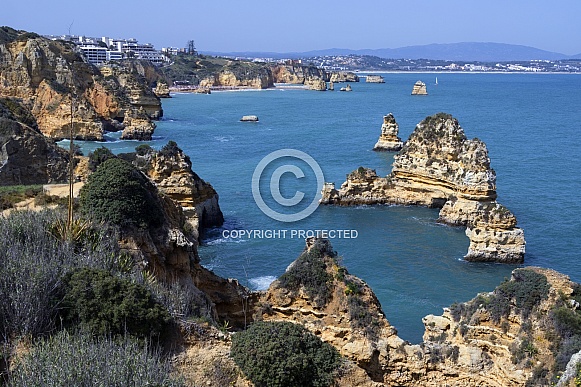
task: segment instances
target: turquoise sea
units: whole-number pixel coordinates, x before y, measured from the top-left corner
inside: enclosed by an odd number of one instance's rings
[[[175,94],[173,99],[163,100],[164,118],[158,125],[152,147],[159,148],[172,139],[192,158],[193,170],[217,189],[226,221],[224,227],[206,232],[199,252],[203,264],[221,276],[235,277],[253,289],[264,289],[299,255],[304,246],[304,239],[290,236],[290,230],[344,229],[357,231],[357,239],[332,239],[333,246],[350,272],[365,280],[377,294],[387,318],[398,330],[401,337],[415,343],[420,341],[423,333],[422,316],[439,313],[453,302],[467,301],[480,292],[493,290],[517,265],[467,263],[462,260],[469,244],[463,230],[436,224],[437,209],[380,206],[344,208],[322,206],[309,217],[295,223],[282,223],[265,216],[253,200],[251,181],[255,167],[268,153],[285,148],[297,149],[311,155],[321,167],[325,180],[341,184],[348,173],[360,166],[372,167],[382,176],[389,172],[394,155],[370,151],[379,136],[383,115],[392,112],[400,126],[400,137],[405,140],[422,119],[438,112],[447,112],[456,117],[469,138],[478,137],[486,143],[497,177],[498,201],[513,211],[525,233],[527,244],[525,264],[553,268],[581,283],[581,74],[421,74],[395,73],[383,74],[386,84],[352,83],[353,92],[318,92],[296,89],[278,89],[255,91],[218,92],[209,95]],[[280,181],[283,197],[290,197],[299,190],[306,193],[299,206],[308,204],[316,192],[315,175],[307,172],[303,180],[286,173]],[[224,230],[289,230],[285,238],[225,238]],[[116,152],[132,151],[138,142],[117,140],[112,136],[106,145]],[[264,194],[274,167],[294,160],[286,158],[267,168],[262,176],[261,189]],[[427,84],[429,96],[410,96],[412,85],[419,79]],[[238,120],[248,114],[258,115],[259,123],[243,123]],[[84,143],[85,153],[100,144]],[[306,164],[298,162],[300,168],[307,171]],[[267,204],[274,205],[272,198],[265,198]]]

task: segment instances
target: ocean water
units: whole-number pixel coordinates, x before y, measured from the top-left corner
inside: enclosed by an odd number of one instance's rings
[[[400,127],[400,137],[405,140],[423,117],[445,111],[456,117],[469,138],[478,137],[486,143],[497,177],[498,201],[513,211],[525,233],[527,244],[525,264],[553,268],[581,282],[581,140],[581,74],[383,74],[386,84],[353,83],[351,93],[280,89],[255,91],[217,92],[210,95],[175,94],[173,99],[163,100],[164,118],[159,123],[151,146],[159,148],[172,139],[191,157],[194,171],[214,186],[220,196],[220,204],[226,220],[223,228],[206,231],[200,251],[201,263],[224,277],[235,277],[252,289],[265,289],[304,249],[304,240],[290,230],[356,230],[356,239],[337,238],[330,240],[349,271],[366,281],[375,292],[389,321],[397,328],[401,337],[415,343],[420,341],[423,333],[422,317],[428,314],[440,314],[443,307],[473,298],[478,292],[491,291],[518,266],[486,263],[469,263],[462,260],[469,243],[462,229],[435,224],[437,209],[385,206],[336,207],[324,205],[300,222],[284,223],[269,218],[256,206],[252,193],[252,176],[256,166],[270,152],[287,148],[300,150],[312,156],[321,167],[325,180],[341,184],[348,173],[360,166],[374,168],[380,176],[390,172],[393,154],[370,151],[379,136],[383,115],[392,111]],[[262,174],[260,189],[269,207],[277,205],[268,195],[268,181],[275,168],[294,161],[306,173],[302,180],[287,173],[282,176],[280,188],[285,198],[301,190],[306,196],[298,205],[305,207],[316,193],[316,177],[304,162],[284,157],[269,165]],[[225,238],[231,230],[287,230],[286,238]],[[117,152],[132,151],[139,142],[119,140],[113,133],[105,145]],[[419,78],[427,84],[429,96],[410,96],[412,86]],[[241,123],[238,119],[251,113],[260,117],[259,123]],[[83,143],[85,152],[103,144]],[[291,212],[280,205],[279,212]]]

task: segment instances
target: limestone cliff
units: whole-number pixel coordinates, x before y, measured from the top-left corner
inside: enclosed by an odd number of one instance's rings
[[[147,121],[162,116],[159,100],[147,86],[142,84],[142,80],[131,73],[102,75],[97,68],[85,62],[72,43],[45,39],[37,35],[2,27],[8,32],[0,44],[0,97],[18,98],[34,116],[42,133],[50,138],[59,139],[69,137],[72,107],[75,138],[86,140],[103,140],[103,130],[112,130],[122,123],[128,112]]]
[[[367,75],[366,78],[366,83],[385,83],[385,79],[382,76],[378,75]]]
[[[383,117],[383,123],[381,127],[381,134],[378,140],[373,149],[375,151],[398,151],[402,149],[403,143],[399,137],[398,138],[399,127],[392,113],[390,113]]]
[[[579,343],[574,344],[581,333],[570,335],[577,325],[566,323],[581,316],[578,300],[581,296],[581,286],[570,281],[566,276],[547,269],[534,268],[516,269],[509,280],[497,287],[493,292],[481,294],[471,301],[446,308],[442,316],[427,315],[423,320],[425,327],[424,341],[417,345],[412,345],[398,337],[396,329],[389,324],[374,294],[364,282],[348,273],[339,263],[328,241],[310,239],[303,253],[269,289],[259,302],[256,319],[292,321],[303,325],[327,342],[335,346],[348,361],[345,372],[336,383],[341,386],[444,386],[537,386],[550,385],[565,368],[570,357],[580,349]]]
[[[153,182],[159,190],[181,206],[187,222],[195,239],[199,239],[199,233],[202,228],[221,226],[224,220],[223,216],[218,203],[218,195],[212,186],[200,178],[191,168],[191,161],[174,142],[170,142],[158,152],[150,148],[143,152],[138,153],[134,162]]]
[[[476,261],[523,262],[525,246],[524,232],[516,226],[516,219],[510,211],[496,202],[496,175],[491,167],[486,145],[478,139],[468,140],[458,122],[451,115],[440,113],[429,117],[418,124],[403,148],[395,157],[391,173],[386,178],[378,177],[375,171],[362,167],[348,175],[346,180],[338,191],[331,184],[325,185],[321,203],[346,205],[369,204],[391,204],[414,205],[442,208],[439,221],[454,225],[467,227],[467,234],[471,243],[465,259]]]
[[[66,182],[69,157],[67,152],[45,137],[35,129],[36,124],[31,116],[24,117],[18,116],[18,112],[28,113],[17,101],[9,100],[0,100],[0,185],[42,184]]]
[[[310,78],[306,80],[305,80],[304,84],[309,88],[309,90],[321,91],[325,91],[327,90],[327,86],[326,82],[322,79],[318,78]]]
[[[317,79],[325,81],[325,82],[329,80],[329,74],[322,69],[312,66],[307,66],[294,63],[292,64],[282,64],[271,67],[273,78],[275,83],[304,84],[309,80]]]
[[[339,72],[335,72],[331,73],[330,77],[330,81],[334,83],[351,82],[359,82],[359,78],[355,73],[349,72],[341,71]]]
[[[208,76],[200,81],[199,87],[204,88],[218,87],[235,88],[244,88],[263,89],[273,87],[272,77],[270,73],[266,71],[259,71],[251,75],[228,69],[224,69],[218,73]]]

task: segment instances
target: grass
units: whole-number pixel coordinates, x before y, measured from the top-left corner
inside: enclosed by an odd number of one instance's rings
[[[16,203],[32,198],[39,196],[43,191],[43,185],[15,185],[13,186],[0,186],[0,210],[4,210],[9,208],[13,208]]]

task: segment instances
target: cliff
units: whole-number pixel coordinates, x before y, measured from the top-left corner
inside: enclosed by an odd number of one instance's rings
[[[262,63],[199,55],[195,56],[191,55],[178,55],[173,57],[173,63],[169,66],[163,69],[164,76],[163,80],[170,85],[179,82],[193,86],[198,86],[202,88],[217,87],[240,88],[253,88],[262,89],[274,86],[273,77],[268,64]]]
[[[271,67],[274,82],[277,83],[302,84],[306,84],[307,81],[313,79],[317,79],[325,81],[325,82],[329,80],[329,74],[322,69],[312,66],[307,66],[296,64],[282,64]]]
[[[383,77],[379,75],[367,75],[366,78],[366,83],[385,83],[385,81]]]
[[[67,152],[42,135],[36,127],[36,122],[26,109],[22,108],[18,101],[7,99],[0,99],[0,185],[9,185],[58,183],[66,181],[69,162],[69,156]]]
[[[571,345],[581,333],[569,334],[578,325],[565,323],[581,316],[578,300],[581,296],[581,286],[570,281],[568,277],[548,269],[534,268],[516,269],[510,278],[492,292],[481,294],[471,301],[445,308],[442,316],[428,315],[423,320],[425,327],[424,341],[417,345],[412,345],[398,337],[396,329],[389,324],[373,292],[363,281],[351,275],[338,263],[337,255],[326,240],[309,239],[305,250],[280,278],[272,284],[260,301],[261,306],[256,317],[266,320],[290,321],[301,324],[325,341],[335,346],[348,361],[343,374],[336,383],[341,386],[424,386],[428,385],[481,386],[533,386],[550,385],[565,368],[571,356],[581,349],[579,343]]]
[[[402,149],[403,143],[399,137],[398,138],[399,127],[392,113],[390,113],[383,117],[383,123],[381,127],[381,133],[379,138],[373,149],[375,151],[398,151]]]
[[[359,82],[359,78],[355,73],[342,71],[340,72],[335,72],[331,73],[330,77],[330,81],[334,83],[349,82]]]
[[[420,122],[395,158],[391,173],[385,178],[377,176],[375,171],[362,167],[349,174],[339,190],[331,184],[325,185],[321,204],[355,205],[362,204],[386,204],[417,205],[441,208],[439,221],[452,225],[468,227],[466,233],[470,240],[470,247],[465,259],[473,261],[493,261],[509,263],[523,262],[525,250],[524,232],[516,226],[516,217],[505,207],[496,202],[496,175],[491,167],[486,145],[478,139],[468,140],[458,122],[451,115],[439,113]]]
[[[72,43],[48,40],[37,35],[2,27],[5,34],[0,46],[0,97],[18,98],[32,114],[38,123],[38,127],[45,136],[56,139],[69,138],[72,104],[74,112],[73,117],[75,138],[85,140],[103,140],[103,130],[118,130],[122,128],[124,119],[128,116],[135,117],[148,122],[151,133],[155,127],[151,120],[161,116],[161,103],[142,80],[134,74],[121,71],[104,77],[96,67],[84,62]],[[128,133],[124,138],[134,138]]]
[[[133,163],[141,169],[162,193],[166,195],[179,205],[183,211],[187,223],[195,240],[199,239],[200,230],[204,228],[222,226],[224,219],[218,203],[218,194],[211,185],[200,178],[191,168],[191,161],[174,142],[170,142],[158,152],[146,147],[144,151],[137,152]]]

